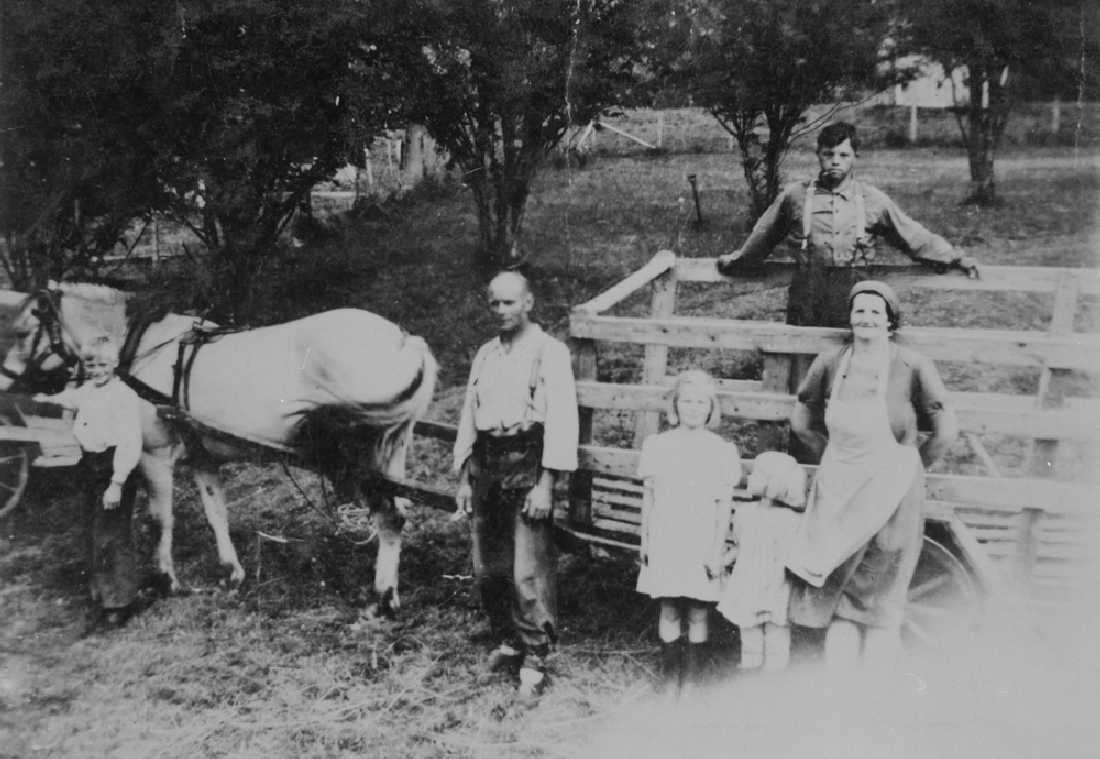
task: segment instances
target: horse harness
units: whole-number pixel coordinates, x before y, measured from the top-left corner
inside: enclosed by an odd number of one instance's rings
[[[864,265],[869,264],[875,253],[873,241],[866,231],[866,210],[863,186],[853,178],[851,187],[856,217],[855,227],[857,232],[855,246],[850,258],[845,264],[849,266]],[[799,265],[805,266],[809,258],[809,248],[814,208],[813,198],[818,186],[818,180],[812,179],[806,185],[802,213],[802,232],[798,255]],[[831,265],[839,265],[834,258]]]
[[[177,342],[177,357],[173,367],[173,378],[171,395],[159,391],[131,374],[130,369],[137,356],[137,349],[145,333],[151,325],[162,318],[160,314],[153,313],[138,316],[131,320],[126,340],[120,352],[119,363],[116,374],[144,400],[161,407],[162,417],[171,416],[171,410],[188,411],[190,406],[190,378],[195,359],[200,348],[226,334],[242,331],[242,328],[217,326],[211,327],[204,326],[197,320],[189,330],[146,351],[146,355],[173,342]]]

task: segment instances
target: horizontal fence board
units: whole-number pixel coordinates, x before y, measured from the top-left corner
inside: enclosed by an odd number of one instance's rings
[[[951,393],[962,431],[983,434],[998,434],[1029,438],[1033,437],[1091,441],[1100,437],[1100,416],[1095,409],[1039,409],[1033,396],[1026,398],[1026,403],[1008,402],[1004,408],[996,408],[994,394],[977,394],[977,404],[970,405],[970,393]],[[605,410],[620,410],[650,412],[662,411],[667,407],[668,389],[659,385],[643,385],[586,381],[577,381],[578,403],[584,407]],[[735,419],[762,421],[783,421],[788,420],[795,405],[795,397],[785,393],[719,390],[718,397],[724,414]]]
[[[963,504],[974,504],[992,511],[1017,511],[1025,507],[1039,508],[1053,513],[1088,514],[1094,510],[1093,487],[1080,483],[1033,478],[984,477],[958,475],[928,474],[926,478],[926,493],[929,500]],[[637,470],[638,450],[592,445],[582,445],[579,450],[580,463],[583,468],[623,477],[632,477]],[[752,469],[752,459],[742,460],[747,473]],[[808,472],[812,473],[815,467],[807,467]]]
[[[1082,293],[1091,295],[1100,294],[1100,270],[1056,267],[981,266],[981,279],[971,280],[956,270],[942,275],[930,273],[928,269],[919,266],[887,264],[876,268],[876,273],[882,272],[882,278],[898,287],[943,290],[990,291],[1054,292],[1062,274],[1069,270],[1078,279]],[[683,282],[731,282],[784,281],[795,268],[794,260],[772,259],[763,274],[744,277],[727,277],[717,272],[714,258],[679,258],[676,262],[677,277]]]
[[[624,343],[690,348],[757,350],[773,353],[815,355],[829,347],[842,345],[848,339],[849,329],[790,326],[782,323],[697,317],[675,316],[662,318],[602,316],[574,311],[570,318],[570,335],[574,337]],[[1089,370],[1097,368],[1096,356],[1100,354],[1100,336],[1084,333],[1064,335],[1027,331],[910,327],[897,334],[896,341],[936,360],[989,363],[1010,366],[1044,366],[1050,368]]]

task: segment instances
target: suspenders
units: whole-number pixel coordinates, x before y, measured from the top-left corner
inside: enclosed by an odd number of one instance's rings
[[[874,250],[866,230],[866,220],[865,199],[862,186],[853,178],[852,185],[856,218],[856,228],[857,232],[854,252],[848,262],[850,265],[861,259],[865,262],[874,256]],[[817,180],[813,179],[807,184],[802,212],[802,232],[800,246],[802,252],[808,251],[812,225],[813,203],[813,197],[818,187]]]
[[[545,335],[540,335],[540,339],[535,351],[528,380],[528,390],[523,420],[520,425],[522,431],[530,428],[533,422],[534,406],[534,400],[539,380],[544,349],[546,342]],[[475,389],[475,404],[478,400],[476,390],[487,354],[487,352],[480,354],[480,360],[472,367],[473,385]]]

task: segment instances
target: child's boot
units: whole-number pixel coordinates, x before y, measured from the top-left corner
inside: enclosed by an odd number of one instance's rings
[[[683,663],[683,642],[680,638],[672,642],[661,641],[661,666],[659,690],[666,695],[674,699],[678,698],[681,686]]]
[[[762,625],[740,627],[740,650],[739,667],[744,670],[751,670],[760,668],[764,664],[765,652],[765,629]]]
[[[704,643],[689,642],[685,644],[684,651],[681,684],[681,697],[689,696],[697,689],[701,682],[703,674],[703,651]]]
[[[790,660],[790,628],[786,626],[780,626],[768,622],[765,626],[764,649],[764,669],[768,671],[779,671],[787,668]]]

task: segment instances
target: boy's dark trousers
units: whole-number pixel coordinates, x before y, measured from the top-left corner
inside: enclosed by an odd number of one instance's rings
[[[135,475],[131,473],[122,488],[121,501],[115,509],[108,510],[103,507],[103,496],[112,479],[114,447],[98,453],[84,452],[79,468],[80,482],[85,501],[85,515],[88,532],[88,569],[91,598],[105,610],[122,610],[128,608],[136,597],[139,585],[136,556],[132,534],[132,516],[136,493]]]

